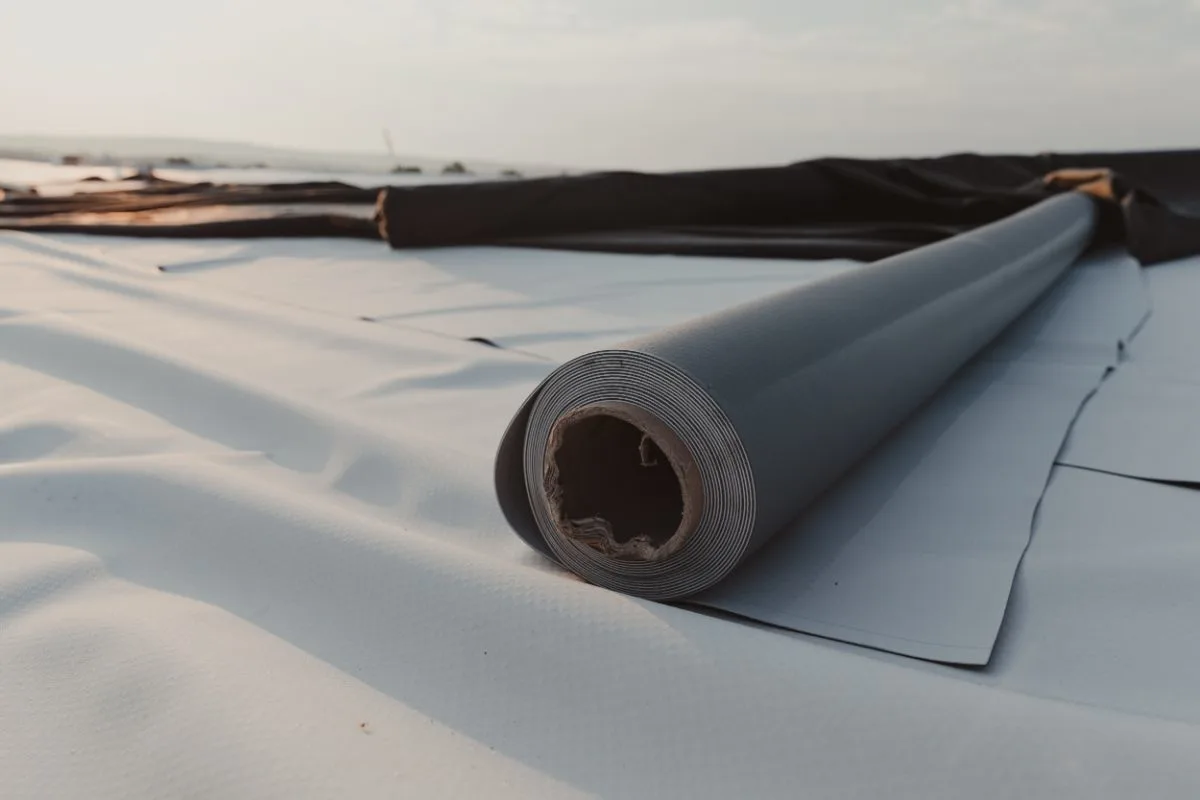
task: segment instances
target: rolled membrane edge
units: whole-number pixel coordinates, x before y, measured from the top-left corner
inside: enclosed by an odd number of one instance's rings
[[[683,599],[713,587],[818,500],[819,496],[934,394],[957,371],[1048,290],[1088,247],[1095,230],[1097,210],[1090,197],[1064,194],[997,223],[891,259],[806,284],[573,360],[552,372],[521,407],[500,442],[496,463],[497,498],[508,522],[527,543],[592,584],[657,601]]]
[[[613,349],[586,354],[565,364],[546,380],[532,405],[524,443],[525,485],[535,522],[550,551],[565,566],[596,585],[651,599],[666,600],[689,596],[720,581],[740,564],[750,544],[755,522],[755,494],[751,463],[732,423],[707,391],[674,365],[641,351]]]

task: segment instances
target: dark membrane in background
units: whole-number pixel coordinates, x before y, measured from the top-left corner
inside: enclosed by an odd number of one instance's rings
[[[526,179],[510,179],[363,188],[335,182],[251,185],[189,184],[161,180],[151,172],[112,185],[114,190],[44,197],[12,187],[0,197],[0,229],[150,237],[353,237],[387,241],[393,248],[494,245],[625,253],[651,253],[772,258],[880,260],[994,222],[1060,193],[1081,188],[1104,201],[1098,239],[1123,243],[1145,265],[1200,252],[1200,151],[1002,155],[957,154],[936,158],[861,159],[821,158],[785,166],[667,173],[609,172]]]
[[[1064,191],[1081,189],[1104,201],[1098,239],[1123,242],[1144,265],[1200,253],[1200,151],[1000,155],[957,154],[936,158],[865,159],[823,158],[777,167],[666,173],[611,172],[516,181],[387,188],[380,197],[379,217],[382,236],[395,248],[487,244],[635,253],[665,253],[777,258],[849,258],[873,262],[1004,218]]]

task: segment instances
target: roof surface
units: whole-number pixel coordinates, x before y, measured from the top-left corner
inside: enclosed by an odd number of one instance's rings
[[[1200,430],[1192,412],[1200,398],[1200,259],[1124,272],[1136,282],[1080,307],[1138,319],[1144,302],[1153,310],[1075,423],[1041,500],[993,657],[983,669],[949,667],[607,592],[581,583],[529,551],[504,525],[490,483],[495,446],[514,409],[558,362],[582,352],[845,269],[856,264],[466,248],[398,253],[370,241],[222,240],[168,241],[0,233],[0,554],[0,770],[8,797],[113,796],[329,797],[484,796],[1195,797],[1200,789],[1200,685],[1198,492],[1173,483],[1200,483]]]

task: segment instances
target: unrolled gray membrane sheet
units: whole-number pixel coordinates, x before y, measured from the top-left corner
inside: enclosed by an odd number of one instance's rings
[[[1138,264],[1126,255],[1112,252],[1083,259],[1049,295],[961,373],[930,403],[786,531],[776,537],[728,579],[694,601],[774,625],[931,660],[974,665],[987,664],[1004,614],[1014,574],[1029,540],[1033,517],[1063,439],[1080,409],[1118,359],[1118,349],[1149,311]]]
[[[1133,361],[1125,364],[1102,385],[1080,416],[1060,460],[1062,464],[1131,477],[1170,482],[1200,484],[1200,389],[1199,371],[1192,377],[1161,370]]]
[[[1081,414],[1059,461],[1063,464],[1128,476],[1162,481],[1200,484],[1200,353],[1200,259],[1191,259],[1158,266],[1146,272],[1154,312],[1130,344],[1127,361],[1103,384]]]
[[[1196,621],[1200,616],[1200,492],[1072,468],[1056,469],[1039,510],[1033,538],[1016,582],[1001,639],[989,668],[979,679],[1029,694],[1052,697],[1088,706],[1116,709],[1135,714],[1200,724],[1200,683],[1196,678],[1200,644]]]
[[[903,257],[891,271],[885,262],[837,279],[570,362],[550,377],[520,410],[497,456],[497,494],[511,524],[529,544],[598,584],[648,597],[698,603],[783,627],[929,659],[966,664],[987,663],[1050,468],[1078,409],[1117,360],[1118,347],[1145,315],[1145,298],[1135,262],[1115,252],[1075,261],[1091,230],[1090,208],[1077,197],[1065,197],[957,240]],[[627,545],[603,517],[571,515],[574,492],[566,471],[589,473],[589,492],[607,475],[603,461],[565,455],[574,436],[611,456],[612,425],[599,438],[571,415],[596,409],[635,425],[663,451],[637,446],[642,468],[674,467],[683,496],[682,520],[672,540],[636,536]],[[704,511],[686,540],[690,496]],[[611,404],[631,399],[651,410],[648,417]],[[672,430],[690,442],[670,444]],[[657,507],[658,497],[631,506]]]

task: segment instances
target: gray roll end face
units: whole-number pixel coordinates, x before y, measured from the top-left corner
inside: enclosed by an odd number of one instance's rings
[[[736,568],[750,548],[755,526],[755,492],[749,458],[723,410],[702,386],[675,366],[649,354],[631,349],[600,351],[572,360],[553,373],[534,396],[524,434],[523,471],[528,504],[540,537],[552,557],[591,583],[632,595],[659,600],[684,599],[716,584]]]

